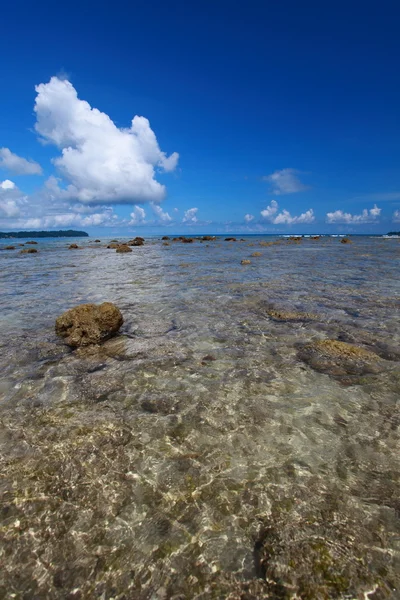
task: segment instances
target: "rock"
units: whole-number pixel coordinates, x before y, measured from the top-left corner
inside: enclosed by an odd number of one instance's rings
[[[206,235],[201,238],[204,241],[214,241],[216,240],[216,236],[215,236]]]
[[[161,245],[165,246],[169,246],[170,245],[169,242],[163,242],[163,244]]]
[[[116,252],[119,253],[125,253],[132,252],[132,250],[128,245],[124,244],[122,244],[116,248]]]
[[[247,265],[251,264],[251,261],[247,259],[243,259],[242,261],[241,259],[241,264],[243,265]]]
[[[79,249],[79,246],[77,244],[73,243],[74,244],[70,244],[68,249]]]
[[[11,246],[7,246],[3,249],[8,250],[14,250],[15,248],[15,246],[9,245]]]
[[[19,252],[22,254],[29,254],[38,253],[37,249],[31,248],[27,249],[24,249]]]
[[[254,252],[250,255],[253,257],[258,257],[262,256],[262,253],[257,251],[255,252]]]
[[[351,242],[353,241],[348,238],[342,238],[340,243],[345,244],[346,244],[353,243]]]
[[[121,245],[118,243],[111,243],[107,245],[107,249],[116,249]]]
[[[115,239],[114,239],[110,241],[110,245],[112,243],[119,243],[119,241]]]
[[[318,316],[311,313],[304,313],[296,311],[277,310],[272,308],[266,310],[267,313],[273,320],[281,322],[297,322],[314,321],[318,321]]]
[[[225,238],[225,241],[231,241],[235,242],[237,241],[236,238],[232,237],[229,237]]]
[[[183,239],[182,237],[182,243],[193,243],[194,241],[194,239],[192,238],[188,238],[184,237]]]
[[[346,376],[362,375],[370,373],[377,373],[381,370],[381,359],[374,353],[361,347],[341,341],[328,339],[311,342],[300,347],[298,351],[298,357],[311,366],[314,370],[328,374],[335,378],[347,380],[348,383],[360,383],[356,379],[346,378]]]
[[[73,347],[77,347],[98,344],[104,340],[115,335],[123,324],[123,318],[119,309],[113,304],[109,302],[105,302],[100,305],[92,304],[93,303],[79,305],[67,311],[57,318],[55,326],[56,334],[64,338],[67,344]]]
[[[310,239],[313,240],[318,240],[322,237],[318,235],[316,236],[311,236]]]
[[[129,246],[140,246],[144,245],[144,239],[139,237],[136,238],[128,242]]]
[[[26,244],[28,244],[35,245],[39,243],[35,241],[34,241],[27,241]]]
[[[145,240],[143,237],[137,236],[133,239],[136,241],[139,241],[144,242]]]
[[[102,240],[97,239],[96,238],[95,243],[98,243]]]
[[[168,236],[164,236],[160,239],[165,240],[170,240],[170,237]]]

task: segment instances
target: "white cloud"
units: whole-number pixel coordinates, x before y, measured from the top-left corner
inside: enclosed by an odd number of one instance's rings
[[[193,208],[189,209],[184,212],[184,216],[182,220],[183,223],[191,224],[195,224],[198,220],[196,215],[198,211],[198,208]]]
[[[151,204],[152,209],[153,211],[160,221],[164,223],[172,221],[171,217],[167,212],[163,211],[159,205]]]
[[[307,210],[306,212],[296,216],[292,216],[288,210],[284,209],[280,212],[278,203],[274,200],[272,200],[269,206],[260,213],[262,218],[276,225],[280,225],[284,224],[289,225],[295,224],[310,223],[314,222],[315,218],[314,214],[312,209]]]
[[[0,183],[0,188],[4,190],[8,190],[16,188],[15,187],[15,183],[9,180],[4,180],[4,181]]]
[[[312,223],[315,219],[313,209],[310,209],[303,213],[298,216],[291,216],[290,212],[285,209],[275,217],[272,222],[275,224],[288,224],[288,225],[304,223]]]
[[[271,220],[273,216],[277,213],[278,209],[278,203],[274,200],[272,200],[269,206],[261,212],[262,219]]]
[[[134,116],[130,128],[118,128],[108,115],[91,106],[85,101],[79,99],[76,90],[69,81],[52,77],[49,83],[37,85],[35,108],[37,120],[35,128],[44,142],[54,144],[61,149],[62,154],[53,161],[67,184],[66,190],[58,188],[60,196],[91,204],[107,204],[147,202],[159,202],[165,197],[166,188],[155,179],[156,170],[171,171],[175,169],[179,156],[176,152],[168,156],[160,150],[156,137],[146,117]]]
[[[249,223],[255,219],[254,215],[248,214],[246,214],[244,218],[244,220],[248,223]]]
[[[276,195],[282,195],[300,192],[309,188],[301,182],[297,175],[300,172],[291,168],[286,168],[284,169],[275,171],[275,172],[267,176],[263,177],[263,180],[271,183],[272,187],[272,192]]]
[[[13,153],[7,148],[2,147],[4,148],[0,148],[0,167],[8,170],[18,175],[38,175],[42,174],[42,168],[38,163],[31,160],[28,160]]]
[[[345,223],[357,224],[370,223],[376,221],[380,214],[382,210],[375,205],[372,209],[365,209],[359,214],[353,214],[344,212],[341,210],[337,210],[333,212],[328,212],[326,216],[326,221],[329,223]]]
[[[400,210],[396,210],[393,214],[392,220],[395,222],[400,222]]]
[[[129,225],[135,225],[144,224],[146,215],[145,211],[142,207],[136,206],[135,206],[132,213],[130,214],[131,218]]]

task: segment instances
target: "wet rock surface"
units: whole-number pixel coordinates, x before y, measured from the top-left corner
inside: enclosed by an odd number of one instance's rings
[[[69,310],[58,318],[57,317],[55,329],[57,335],[64,338],[67,344],[74,347],[85,346],[99,343],[117,333],[123,323],[123,318],[119,309],[112,303],[106,302],[100,305],[90,304],[83,304]]]
[[[298,350],[298,354],[299,358],[308,364],[314,369],[340,379],[348,375],[362,375],[372,373],[377,373],[382,369],[382,365],[379,356],[372,352],[363,348],[349,343],[336,340],[319,340],[301,346]]]
[[[116,250],[117,253],[127,253],[132,252],[132,249],[127,245],[123,244],[119,246],[118,246]]]

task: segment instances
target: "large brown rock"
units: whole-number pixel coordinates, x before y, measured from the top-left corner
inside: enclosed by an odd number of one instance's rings
[[[35,254],[39,252],[34,248],[30,248],[28,249],[24,249],[19,252],[22,254]]]
[[[67,344],[73,347],[77,347],[98,344],[104,340],[115,335],[123,324],[123,318],[121,313],[117,306],[109,302],[105,302],[100,305],[90,303],[79,305],[67,311],[57,318],[55,326],[56,334],[64,338]]]
[[[119,253],[127,253],[132,252],[132,250],[128,245],[124,244],[122,244],[116,248],[116,252]]]

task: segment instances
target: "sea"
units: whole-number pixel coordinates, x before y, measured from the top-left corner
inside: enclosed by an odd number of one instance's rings
[[[186,244],[153,236],[124,255],[106,247],[111,238],[37,239],[37,254],[21,254],[23,240],[1,240],[0,248],[12,243],[16,249],[0,251],[0,496],[1,500],[0,597],[21,599],[182,600],[324,599],[333,598],[375,600],[400,597],[400,312],[400,238],[352,236],[347,244],[339,237],[236,236],[236,242],[225,241],[225,236]],[[99,346],[74,350],[55,334],[55,318],[80,303],[115,302],[125,318],[120,333]],[[70,251],[72,241],[81,248]]]

